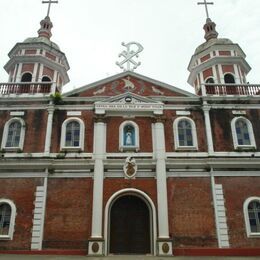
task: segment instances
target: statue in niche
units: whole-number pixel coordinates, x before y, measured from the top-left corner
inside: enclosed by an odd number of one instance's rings
[[[127,126],[126,126],[124,130],[125,130],[124,133],[124,145],[129,146],[134,146],[135,144],[135,142],[134,127],[129,125]]]

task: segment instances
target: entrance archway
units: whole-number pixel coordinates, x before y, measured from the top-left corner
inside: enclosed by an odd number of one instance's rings
[[[156,222],[156,214],[154,205],[151,199],[146,194],[139,190],[133,189],[126,189],[119,191],[110,198],[106,205],[105,214],[105,254],[155,254]]]
[[[146,204],[143,200],[136,196],[131,195],[127,195],[119,198],[114,202],[111,208],[110,215],[110,247],[109,252],[113,254],[151,254],[151,244],[150,223],[149,210]]]

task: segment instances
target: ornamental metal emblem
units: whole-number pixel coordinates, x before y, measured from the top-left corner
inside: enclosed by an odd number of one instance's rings
[[[136,176],[137,170],[137,165],[135,159],[132,157],[127,157],[123,168],[124,170],[125,176],[128,178],[134,178],[135,174]]]
[[[123,41],[122,46],[126,47],[126,50],[122,51],[119,55],[120,58],[122,56],[124,59],[121,61],[116,63],[119,67],[125,71],[134,71],[140,64],[141,66],[141,62],[137,62],[133,59],[136,58],[140,57],[139,56],[138,54],[144,50],[142,49],[144,49],[142,45],[136,42],[130,42],[126,44]],[[134,46],[136,47],[133,47]],[[125,65],[127,66],[124,66]]]

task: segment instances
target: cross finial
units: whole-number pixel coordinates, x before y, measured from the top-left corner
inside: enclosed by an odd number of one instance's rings
[[[199,2],[196,4],[201,5],[205,5],[205,7],[207,19],[209,18],[208,5],[212,5],[215,3],[211,2],[207,2],[207,0],[204,0],[204,2]]]
[[[48,18],[50,13],[51,4],[56,3],[58,3],[58,1],[50,0],[46,1],[42,1],[43,4],[48,4],[48,9],[47,14]]]

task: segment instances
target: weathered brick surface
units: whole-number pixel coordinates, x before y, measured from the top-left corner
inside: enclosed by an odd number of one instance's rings
[[[191,115],[187,116],[187,117],[192,119],[194,122],[196,126],[197,135],[198,147],[198,151],[203,152],[207,151],[206,135],[205,130],[205,126],[203,112],[201,111],[193,111],[192,110]],[[174,137],[173,124],[176,119],[182,116],[177,116],[175,111],[166,110],[164,115],[166,119],[164,124],[165,130],[165,139],[166,151],[168,152],[172,152],[176,151],[175,148],[175,141]],[[194,150],[189,151],[194,153]],[[186,149],[185,152],[187,151]]]
[[[43,245],[46,250],[46,248],[87,249],[87,242],[91,234],[92,207],[93,189],[93,183],[92,179],[86,178],[71,178],[65,179],[57,178],[57,179],[48,179],[48,186],[47,205]]]
[[[41,110],[25,110],[24,112],[24,116],[18,117],[21,118],[25,121],[25,134],[23,152],[30,153],[44,152],[45,139],[47,123],[47,115],[48,117],[47,111]],[[14,116],[10,116],[10,112],[2,111],[0,111],[0,139],[2,142],[4,126],[8,120],[9,121]]]
[[[30,179],[0,179],[0,198],[7,199],[13,201],[16,207],[17,211],[15,222],[15,230],[13,240],[0,240],[0,250],[7,249],[15,249],[30,250],[32,233],[31,235],[33,215],[35,196],[36,186],[42,185],[42,179],[36,179],[32,178]]]
[[[57,110],[54,112],[53,123],[53,128],[51,146],[51,152],[56,152],[56,153],[60,152],[61,132],[63,122],[67,119],[72,117],[67,117],[67,111],[63,110]],[[82,119],[85,125],[85,135],[84,152],[88,152],[89,153],[93,152],[93,145],[94,129],[94,125],[93,112],[91,111],[82,111],[82,115],[78,117],[78,118]]]
[[[212,131],[212,135],[214,147],[215,152],[216,151],[230,151],[234,150],[232,135],[231,126],[231,121],[234,117],[231,110],[210,110],[210,115]]]
[[[219,110],[221,109],[216,110],[212,109],[214,110],[210,110],[210,115],[214,148],[215,151],[234,151],[233,139],[232,137],[231,122],[233,118],[237,117],[238,116],[232,114],[232,110]],[[260,135],[258,134],[260,130],[260,123],[258,119],[260,116],[260,111],[258,110],[245,110],[247,115],[243,116],[248,119],[252,124],[255,139],[257,147],[258,152],[260,148]]]
[[[260,197],[260,181],[259,177],[216,177],[216,183],[223,185],[223,190],[225,202],[226,211],[227,219],[228,231],[230,242],[231,247],[243,248],[254,247],[260,247],[260,238],[248,238],[246,232],[245,220],[243,210],[243,205],[246,199],[253,196]]]
[[[24,147],[23,151],[29,153],[35,153],[44,152],[45,140],[47,124],[47,119],[48,115],[47,111],[43,110],[26,110],[23,118],[25,122],[26,126],[25,132]]]
[[[217,241],[215,227],[214,210],[212,202],[212,198],[211,187],[209,178],[168,178],[167,184],[168,192],[169,222],[170,234],[174,242],[174,247],[217,247]]]
[[[120,117],[109,117],[111,118],[107,118],[107,152],[118,152],[119,150],[119,130],[121,123],[122,123],[129,120],[134,122],[138,125],[139,129],[140,153],[141,152],[152,152],[152,119],[150,118],[137,117],[133,119],[127,119]]]
[[[213,73],[212,68],[209,68],[203,71],[203,77],[205,81],[208,77],[212,77],[213,75]]]

